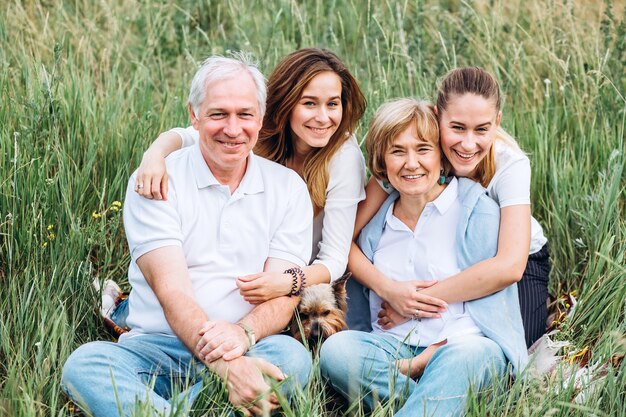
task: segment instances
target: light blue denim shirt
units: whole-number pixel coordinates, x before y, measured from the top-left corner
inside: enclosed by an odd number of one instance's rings
[[[459,267],[463,270],[481,261],[495,256],[497,250],[500,214],[499,206],[485,194],[485,190],[480,184],[465,178],[458,178],[458,197],[462,206],[462,210],[457,229],[457,258]],[[471,317],[484,335],[497,343],[513,366],[513,374],[517,375],[524,368],[528,361],[524,332],[520,311],[517,284],[514,284],[489,296],[469,301],[465,305]],[[387,199],[373,218],[361,231],[357,243],[368,259],[372,260],[385,226],[385,217],[390,206],[400,195],[395,190]]]

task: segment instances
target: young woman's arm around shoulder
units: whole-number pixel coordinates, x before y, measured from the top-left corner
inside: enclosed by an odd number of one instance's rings
[[[143,197],[150,199],[163,200],[167,200],[168,180],[165,162],[165,158],[170,154],[184,147],[189,146],[197,141],[198,134],[196,130],[191,126],[186,129],[177,128],[161,133],[144,153],[142,160],[138,169],[135,185],[135,191]]]
[[[500,208],[500,228],[498,236],[498,250],[496,256],[478,263],[432,287],[424,290],[424,294],[440,297],[450,303],[472,300],[490,295],[505,288],[521,279],[527,262],[530,245],[531,227],[530,205],[516,205]]]
[[[389,303],[392,308],[402,315],[409,316],[419,309],[425,316],[435,316],[445,305],[441,300],[450,303],[473,300],[492,294],[520,280],[526,264],[530,243],[530,205],[515,205],[502,208],[501,213],[497,256],[478,263],[453,276],[442,282],[405,281],[400,285],[380,272],[365,256],[354,242],[351,247],[348,266],[355,279],[378,294]],[[370,220],[388,195],[373,178],[366,187],[367,199],[360,203],[355,224],[355,235],[357,235],[366,223]],[[422,283],[421,289],[416,287]]]

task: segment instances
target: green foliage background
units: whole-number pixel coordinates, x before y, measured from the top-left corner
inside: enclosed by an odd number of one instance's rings
[[[123,199],[128,176],[137,166],[143,151],[161,130],[188,124],[185,106],[188,85],[199,61],[209,55],[242,49],[255,52],[266,75],[284,54],[305,46],[326,46],[341,56],[361,83],[369,104],[357,136],[362,140],[374,109],[386,99],[409,95],[433,99],[437,80],[456,65],[481,65],[496,74],[506,95],[503,123],[531,157],[533,214],[543,225],[550,242],[554,268],[550,286],[554,293],[577,290],[580,304],[557,337],[573,341],[575,348],[590,347],[597,362],[626,352],[626,259],[626,226],[624,218],[626,95],[626,11],[624,3],[558,0],[442,0],[370,1],[366,0],[182,1],[133,0],[121,1],[5,0],[0,6],[0,366],[0,416],[68,416],[66,400],[60,393],[60,370],[67,355],[81,343],[107,337],[94,310],[100,296],[90,287],[93,277],[123,281],[129,259],[120,218],[112,203]],[[468,415],[626,415],[626,375],[624,361],[581,403],[571,401],[577,392],[570,378],[560,375],[542,381],[516,382],[506,393],[471,398]],[[326,415],[324,385],[317,377],[307,393],[287,411],[287,415]],[[197,415],[222,413],[212,406],[213,397],[204,396],[198,404]],[[388,406],[375,411],[376,415],[391,414]]]

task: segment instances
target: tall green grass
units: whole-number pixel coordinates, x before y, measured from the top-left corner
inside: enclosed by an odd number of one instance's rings
[[[340,54],[360,82],[370,104],[357,134],[362,139],[374,109],[386,99],[408,95],[433,99],[437,80],[457,65],[480,65],[496,73],[506,95],[503,123],[531,157],[533,213],[543,225],[550,242],[553,263],[552,292],[578,290],[580,304],[558,337],[570,339],[576,348],[591,346],[595,362],[626,352],[626,259],[625,187],[626,53],[625,2],[522,1],[388,0],[305,1],[275,0],[270,2],[185,0],[172,4],[162,1],[4,1],[0,16],[0,350],[0,416],[68,416],[67,401],[60,392],[60,370],[67,356],[81,343],[106,337],[95,310],[99,296],[91,287],[92,278],[123,280],[129,259],[119,213],[111,208],[114,201],[123,201],[127,179],[150,141],[162,130],[187,123],[185,105],[189,82],[199,61],[210,54],[242,49],[255,53],[266,75],[284,54],[304,46],[324,46]],[[471,398],[468,415],[611,416],[626,415],[626,373],[622,362],[581,405],[572,401],[576,392],[569,379],[558,375],[544,381],[516,381],[507,392]],[[285,414],[289,415],[323,415],[328,397],[318,376],[305,394]],[[214,397],[205,396],[199,401],[197,415],[212,414]],[[381,407],[373,415],[391,415],[390,407]]]

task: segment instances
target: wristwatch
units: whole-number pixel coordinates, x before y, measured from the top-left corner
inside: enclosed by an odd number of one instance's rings
[[[254,346],[256,342],[256,339],[254,331],[252,328],[242,322],[238,322],[237,325],[243,329],[248,339],[249,343],[249,345],[248,350]]]

